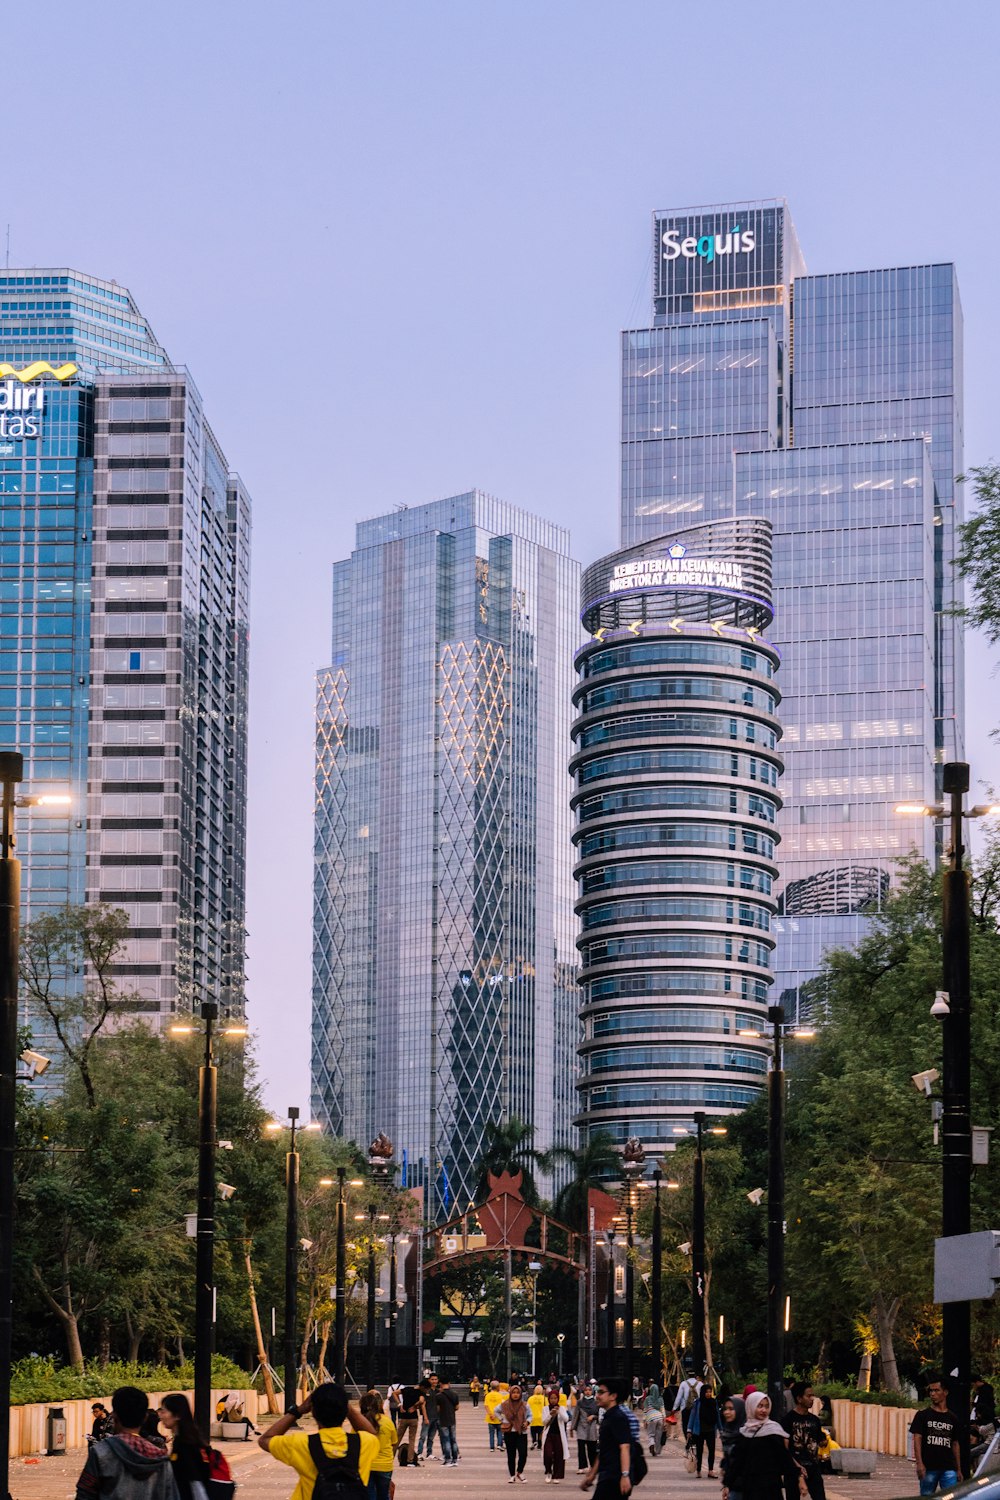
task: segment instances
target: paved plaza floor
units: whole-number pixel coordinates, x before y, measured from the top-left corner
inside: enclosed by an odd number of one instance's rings
[[[524,1484],[509,1485],[505,1458],[491,1453],[481,1407],[477,1412],[463,1403],[459,1411],[458,1437],[461,1455],[459,1466],[443,1468],[439,1461],[426,1462],[419,1468],[395,1469],[396,1500],[479,1500],[508,1493],[530,1496],[581,1494],[573,1446],[570,1470],[562,1484],[545,1484],[540,1452],[529,1452]],[[11,1460],[11,1500],[71,1500],[86,1453],[79,1451],[59,1457]],[[237,1500],[288,1500],[295,1485],[295,1473],[273,1460],[253,1443],[222,1443],[237,1480]],[[637,1492],[645,1500],[720,1500],[718,1481],[686,1474],[680,1442],[668,1442],[659,1457],[649,1459],[649,1475]],[[880,1457],[875,1477],[851,1479],[829,1475],[826,1480],[827,1500],[889,1500],[918,1494],[913,1465],[902,1459]]]

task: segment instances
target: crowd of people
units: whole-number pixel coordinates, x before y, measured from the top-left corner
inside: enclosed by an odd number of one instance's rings
[[[488,1448],[505,1462],[508,1485],[523,1484],[531,1451],[539,1454],[545,1483],[562,1483],[571,1467],[574,1443],[580,1489],[594,1488],[595,1500],[617,1500],[628,1495],[672,1436],[684,1445],[685,1468],[697,1478],[718,1479],[725,1500],[826,1500],[822,1471],[832,1443],[818,1415],[812,1387],[806,1381],[788,1382],[778,1411],[767,1394],[748,1384],[740,1394],[719,1391],[713,1381],[689,1375],[662,1391],[656,1382],[556,1377],[547,1380],[469,1381],[469,1398],[474,1411],[482,1404]],[[356,1404],[339,1384],[325,1383],[271,1424],[259,1437],[260,1447],[299,1475],[291,1500],[313,1500],[317,1484],[323,1499],[392,1500],[394,1467],[420,1467],[434,1460],[452,1468],[460,1463],[457,1414],[461,1401],[447,1378],[428,1372],[418,1383],[391,1382],[384,1397],[372,1386]],[[232,1500],[235,1487],[227,1463],[198,1429],[186,1395],[166,1395],[154,1412],[142,1390],[125,1386],[114,1393],[111,1412],[95,1402],[87,1460],[77,1484],[76,1500]],[[998,1430],[993,1389],[977,1374],[968,1431],[948,1407],[949,1382],[941,1376],[928,1381],[930,1406],[918,1411],[911,1425],[915,1467],[922,1497],[953,1488],[969,1470],[969,1443],[987,1441]],[[313,1417],[317,1432],[296,1431],[300,1417]],[[221,1416],[235,1415],[222,1399]]]

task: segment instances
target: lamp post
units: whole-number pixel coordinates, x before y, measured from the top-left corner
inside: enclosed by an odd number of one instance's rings
[[[896,813],[946,819],[950,824],[950,856],[943,883],[942,934],[944,995],[931,1011],[942,1021],[942,1238],[969,1233],[971,1221],[970,1202],[972,1159],[971,1091],[970,915],[969,879],[965,864],[963,819],[1000,814],[1000,805],[977,805],[965,811],[962,803],[970,785],[970,767],[964,762],[948,762],[943,767],[942,791],[947,802],[934,805],[897,804]],[[950,1383],[949,1408],[958,1415],[964,1432],[968,1410],[971,1357],[971,1306],[967,1301],[942,1304],[942,1334],[943,1366]]]
[[[219,1015],[218,1003],[207,1000],[200,1005],[200,1017],[204,1024],[204,1043],[203,1060],[199,1070],[198,1109],[198,1178],[196,1224],[194,1392],[195,1423],[207,1432],[211,1419],[212,1357],[214,1338],[214,1247],[216,1186],[215,1169],[217,1142],[217,1069],[214,1056],[214,1027]],[[170,1035],[180,1037],[191,1035],[196,1029],[186,1022],[169,1026]],[[223,1034],[228,1036],[246,1036],[246,1026],[226,1024]]]
[[[615,1270],[614,1248],[615,1232],[614,1227],[609,1227],[606,1232],[609,1249],[609,1260],[607,1302],[607,1321],[609,1358],[612,1376],[617,1373],[616,1343]]]
[[[558,1377],[561,1384],[563,1371],[563,1347],[566,1335],[562,1331],[556,1335],[558,1347]]]
[[[695,1112],[694,1119],[696,1130],[696,1147],[693,1184],[692,1269],[692,1353],[696,1378],[700,1379],[704,1376],[706,1361],[705,1327],[705,1218],[703,1132],[705,1112]]]
[[[0,829],[0,1003],[4,1009],[0,1023],[0,1466],[3,1497],[8,1497],[9,1439],[12,1335],[13,1231],[15,1190],[14,1157],[16,1134],[16,1095],[20,881],[20,862],[13,854],[13,812],[15,804],[15,787],[23,779],[23,757],[15,751],[0,752],[0,778],[2,782],[2,825]]]
[[[289,1107],[287,1114],[290,1138],[285,1167],[286,1199],[284,1315],[283,1343],[285,1411],[295,1404],[298,1366],[296,1346],[297,1329],[300,1243],[298,1229],[300,1157],[296,1144],[300,1111],[297,1107]],[[285,1128],[280,1121],[270,1121],[266,1128],[270,1131],[278,1132]],[[316,1122],[303,1127],[310,1131],[317,1131],[321,1128]]]
[[[653,1170],[655,1193],[653,1209],[651,1245],[651,1357],[652,1379],[660,1384],[662,1361],[662,1225],[660,1192],[662,1177],[661,1169],[658,1163]]]
[[[343,1384],[346,1359],[346,1206],[345,1187],[346,1167],[337,1166],[338,1194],[336,1213],[336,1264],[335,1287],[335,1326],[334,1330],[335,1352],[335,1379],[338,1384]]]
[[[768,1287],[767,1298],[767,1386],[772,1411],[779,1412],[783,1409],[784,1391],[784,1200],[785,1178],[784,1155],[784,1120],[785,1086],[782,1043],[784,1012],[780,1005],[768,1007],[768,1018],[773,1028],[773,1047],[768,1082],[768,1217],[767,1250]]]
[[[15,843],[13,817],[15,807],[55,805],[66,808],[72,800],[62,793],[18,798],[15,788],[23,781],[23,755],[14,751],[0,751],[0,782],[2,786],[2,809],[0,813],[0,1005],[3,1011],[0,1020],[0,1481],[4,1498],[8,1493],[10,1395],[12,1336],[13,1240],[15,1194],[14,1154],[16,1142],[16,1092],[20,895],[20,862],[12,853]]]
[[[376,1303],[375,1293],[376,1265],[375,1242],[375,1223],[378,1204],[374,1194],[369,1203],[369,1245],[367,1279],[367,1342],[365,1366],[366,1383],[369,1388],[374,1384],[375,1373]],[[375,1192],[384,1191],[392,1172],[393,1144],[384,1133],[380,1133],[372,1142],[369,1148],[369,1165]]]
[[[630,1137],[626,1142],[623,1152],[623,1168],[625,1175],[626,1241],[625,1279],[625,1376],[630,1382],[634,1375],[634,1216],[636,1183],[643,1174],[646,1160],[645,1151],[638,1137]]]
[[[963,802],[970,780],[968,764],[950,762],[943,767],[943,791],[949,802],[951,857],[943,882],[943,977],[947,998],[947,1012],[942,1018],[942,1237],[969,1234],[972,1154],[970,1057],[971,1045],[969,881],[964,864]],[[968,1301],[942,1304],[942,1341],[944,1369],[951,1383],[949,1405],[963,1423],[968,1412],[971,1353],[971,1306]]]
[[[531,1352],[531,1374],[533,1378],[537,1378],[537,1288],[538,1276],[542,1268],[541,1261],[529,1261],[528,1269],[532,1279],[532,1329]]]
[[[213,1025],[218,1017],[218,1005],[212,1001],[201,1005],[201,1017],[204,1022],[204,1054],[199,1073],[198,1119],[198,1183],[196,1233],[196,1266],[194,1388],[195,1423],[206,1432],[211,1420],[211,1404],[214,1295],[215,1166],[217,1125],[217,1073],[213,1053]]]

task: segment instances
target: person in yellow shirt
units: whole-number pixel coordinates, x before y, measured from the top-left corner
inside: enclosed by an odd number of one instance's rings
[[[353,1478],[355,1474],[363,1485],[367,1486],[373,1462],[380,1451],[380,1438],[374,1425],[348,1397],[346,1390],[338,1384],[328,1383],[316,1388],[300,1406],[293,1406],[259,1437],[259,1446],[279,1461],[294,1469],[300,1477],[290,1500],[311,1500],[320,1462],[325,1467],[332,1459],[337,1465],[343,1478]],[[316,1434],[292,1433],[288,1430],[298,1418],[311,1412],[319,1430]],[[346,1418],[354,1430],[349,1434],[342,1429]]]
[[[390,1500],[393,1465],[398,1438],[395,1423],[385,1412],[381,1397],[375,1392],[369,1392],[360,1400],[360,1410],[377,1428],[380,1446],[377,1455],[372,1461],[369,1485],[369,1500]]]
[[[484,1398],[484,1405],[485,1417],[488,1428],[490,1452],[496,1448],[503,1456],[505,1453],[500,1418],[498,1414],[498,1409],[505,1398],[502,1392],[498,1381],[492,1380]]]
[[[540,1448],[541,1444],[543,1424],[543,1414],[546,1403],[546,1399],[543,1388],[539,1381],[527,1401],[530,1414],[531,1448]]]

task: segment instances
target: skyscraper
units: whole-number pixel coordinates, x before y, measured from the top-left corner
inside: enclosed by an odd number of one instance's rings
[[[571,1143],[578,1005],[566,746],[569,735],[579,573],[564,530],[476,491],[362,522],[351,558],[334,565],[332,664],[318,675],[313,1024],[313,1111],[336,1132],[366,1142],[383,1129],[393,1139],[409,1185],[426,1187],[429,1213],[440,1218],[469,1202],[477,1188],[475,1168],[487,1123],[517,1117],[533,1125],[538,1148]]]
[[[72,903],[107,901],[127,911],[132,933],[116,979],[151,1021],[212,999],[236,1017],[244,1010],[246,737],[250,500],[209,427],[198,391],[188,371],[172,364],[125,287],[71,270],[0,270],[0,469],[0,744],[23,751],[31,790],[68,786],[74,800],[70,817],[23,820],[26,918]],[[45,1034],[40,1017],[29,1017],[37,1037]]]
[[[895,815],[897,801],[935,802],[936,766],[962,755],[964,698],[960,623],[951,612],[962,590],[951,564],[961,509],[953,478],[962,468],[961,313],[953,266],[945,264],[807,276],[787,205],[772,199],[655,214],[653,324],[623,334],[622,542],[630,546],[677,525],[744,515],[770,518],[774,535],[774,640],[782,652],[783,798],[776,963],[777,993],[793,1016],[808,1008],[808,984],[828,947],[854,943],[889,890],[899,859],[911,848],[933,857],[933,830],[928,820]]]
[[[747,1106],[760,1092],[767,1069],[767,1007],[772,976],[776,819],[779,809],[778,653],[763,636],[771,623],[771,528],[763,519],[739,518],[688,527],[601,559],[584,571],[583,622],[591,638],[579,652],[573,761],[582,994],[581,1115],[587,1133],[607,1133],[620,1145],[633,1134],[654,1151],[673,1144],[697,1111],[724,1113]]]

